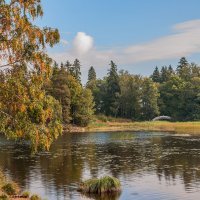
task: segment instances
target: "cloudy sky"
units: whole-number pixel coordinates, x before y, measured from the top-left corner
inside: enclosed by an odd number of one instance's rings
[[[58,28],[61,34],[61,40],[60,44],[53,48],[48,50],[50,54],[56,61],[61,62],[68,60],[72,61],[76,58],[80,59],[82,65],[83,83],[87,78],[87,71],[90,66],[94,66],[97,72],[98,77],[104,76],[107,72],[110,60],[112,60],[117,64],[119,69],[125,69],[133,73],[145,75],[149,75],[157,64],[159,66],[172,64],[175,68],[181,56],[186,56],[190,62],[195,62],[200,64],[200,11],[199,13],[200,4],[200,0],[169,0],[165,1],[157,0],[81,0],[51,0],[43,1],[44,13],[44,18],[36,23],[42,26],[46,25]]]

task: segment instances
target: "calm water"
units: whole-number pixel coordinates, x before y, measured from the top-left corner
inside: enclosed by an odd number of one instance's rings
[[[113,197],[103,197],[98,199],[104,200],[118,200],[116,199],[128,200],[199,200],[200,192],[200,137],[190,136],[185,136],[157,133],[138,133],[131,132],[127,133],[97,133],[75,134],[67,134],[59,138],[57,142],[53,145],[50,152],[40,154],[32,157],[27,147],[22,145],[20,146],[14,143],[6,141],[4,138],[0,137],[0,167],[8,175],[18,182],[24,190],[29,190],[33,193],[37,193],[51,200],[59,200],[70,199],[74,200],[85,199],[97,199],[96,197],[85,197],[76,191],[77,185],[80,181],[88,178],[106,175],[111,175],[119,178],[122,184],[122,192],[119,196]]]

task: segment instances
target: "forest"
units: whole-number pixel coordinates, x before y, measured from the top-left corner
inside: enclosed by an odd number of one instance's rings
[[[112,117],[130,119],[134,121],[148,121],[159,115],[166,115],[172,117],[172,121],[196,121],[200,119],[199,99],[200,91],[200,67],[194,63],[188,63],[185,57],[182,57],[179,62],[177,67],[173,68],[171,65],[167,66],[163,66],[159,69],[157,66],[149,77],[145,77],[140,75],[135,75],[131,74],[127,71],[121,70],[118,72],[116,64],[112,61],[110,63],[110,68],[106,76],[101,79],[98,79],[94,66],[90,67],[88,74],[88,80],[85,86],[82,90],[84,91],[81,97],[76,103],[72,100],[76,98],[72,95],[76,95],[80,92],[77,91],[73,93],[72,91],[72,80],[76,81],[77,85],[73,89],[75,91],[78,87],[82,88],[81,81],[80,62],[77,58],[72,65],[68,60],[64,65],[62,62],[59,68],[57,63],[54,64],[53,73],[50,84],[45,91],[61,102],[63,113],[63,117],[66,123],[72,123],[77,125],[86,126],[92,118],[92,114],[110,116]],[[84,110],[81,110],[77,104],[84,105]],[[66,96],[62,99],[61,91]],[[81,103],[78,101],[84,101]]]
[[[180,60],[177,67],[167,66],[163,66],[160,70],[157,66],[153,73],[148,77],[131,74],[127,71],[122,70],[118,71],[116,63],[110,60],[109,69],[107,75],[101,79],[97,78],[94,66],[89,68],[88,75],[88,80],[85,86],[81,82],[81,62],[76,58],[72,63],[68,61],[58,64],[48,56],[46,49],[59,43],[60,37],[59,31],[55,28],[47,27],[42,28],[35,25],[34,21],[43,15],[42,5],[40,1],[13,1],[9,2],[0,0],[1,4],[0,21],[1,27],[0,46],[0,131],[8,138],[12,139],[27,140],[31,142],[33,151],[37,151],[39,147],[48,150],[53,141],[62,133],[64,127],[71,125],[82,126],[87,126],[95,115],[104,115],[116,118],[121,118],[130,119],[134,121],[148,121],[159,115],[167,115],[172,117],[173,121],[192,121],[200,119],[200,67],[194,63],[189,63],[183,56]]]

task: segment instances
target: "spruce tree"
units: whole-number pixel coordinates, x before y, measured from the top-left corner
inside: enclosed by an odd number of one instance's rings
[[[111,61],[107,79],[107,86],[105,104],[105,109],[106,115],[110,115],[116,117],[118,112],[119,106],[120,89],[119,78],[117,70],[117,65],[112,61]]]
[[[76,58],[73,64],[73,74],[76,79],[81,83],[81,73],[80,69],[81,65],[79,60],[77,59]]]
[[[167,66],[163,66],[161,69],[161,73],[160,77],[161,75],[160,81],[161,83],[166,82],[170,79],[170,73]]]
[[[185,57],[182,57],[179,62],[179,65],[177,67],[177,73],[180,77],[181,78],[184,80],[188,81],[191,77],[191,72],[192,74],[190,66],[188,62]]]
[[[62,116],[64,124],[69,124],[71,119],[70,112],[71,100],[71,96],[70,91],[68,85],[68,74],[64,67],[60,68],[54,67],[53,72],[52,78],[51,79],[51,83],[50,87],[47,88],[47,90],[53,97],[59,101],[62,107]]]
[[[155,82],[160,82],[161,79],[159,70],[157,66],[156,67],[152,75],[151,76],[152,80]]]
[[[91,66],[88,72],[88,82],[95,80],[96,80],[96,74],[95,70],[93,66]]]
[[[70,73],[72,75],[74,75],[73,68],[72,64],[67,60],[65,64],[65,67],[69,74]]]

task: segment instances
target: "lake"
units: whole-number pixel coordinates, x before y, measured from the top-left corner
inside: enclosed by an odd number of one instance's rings
[[[0,136],[0,166],[6,174],[19,183],[23,190],[29,190],[33,193],[36,193],[49,200],[66,200],[70,199],[75,200],[97,199],[106,200],[193,200],[199,200],[200,192],[200,137],[196,136],[185,136],[167,133],[157,132],[116,132],[112,133],[89,133],[65,134],[56,141],[52,146],[50,152],[44,152],[31,156],[30,151],[27,146],[6,140]],[[122,186],[122,194],[115,196],[105,196],[100,198],[81,195],[77,190],[78,183],[86,179],[93,177],[100,177],[104,175],[110,175],[120,179]]]

